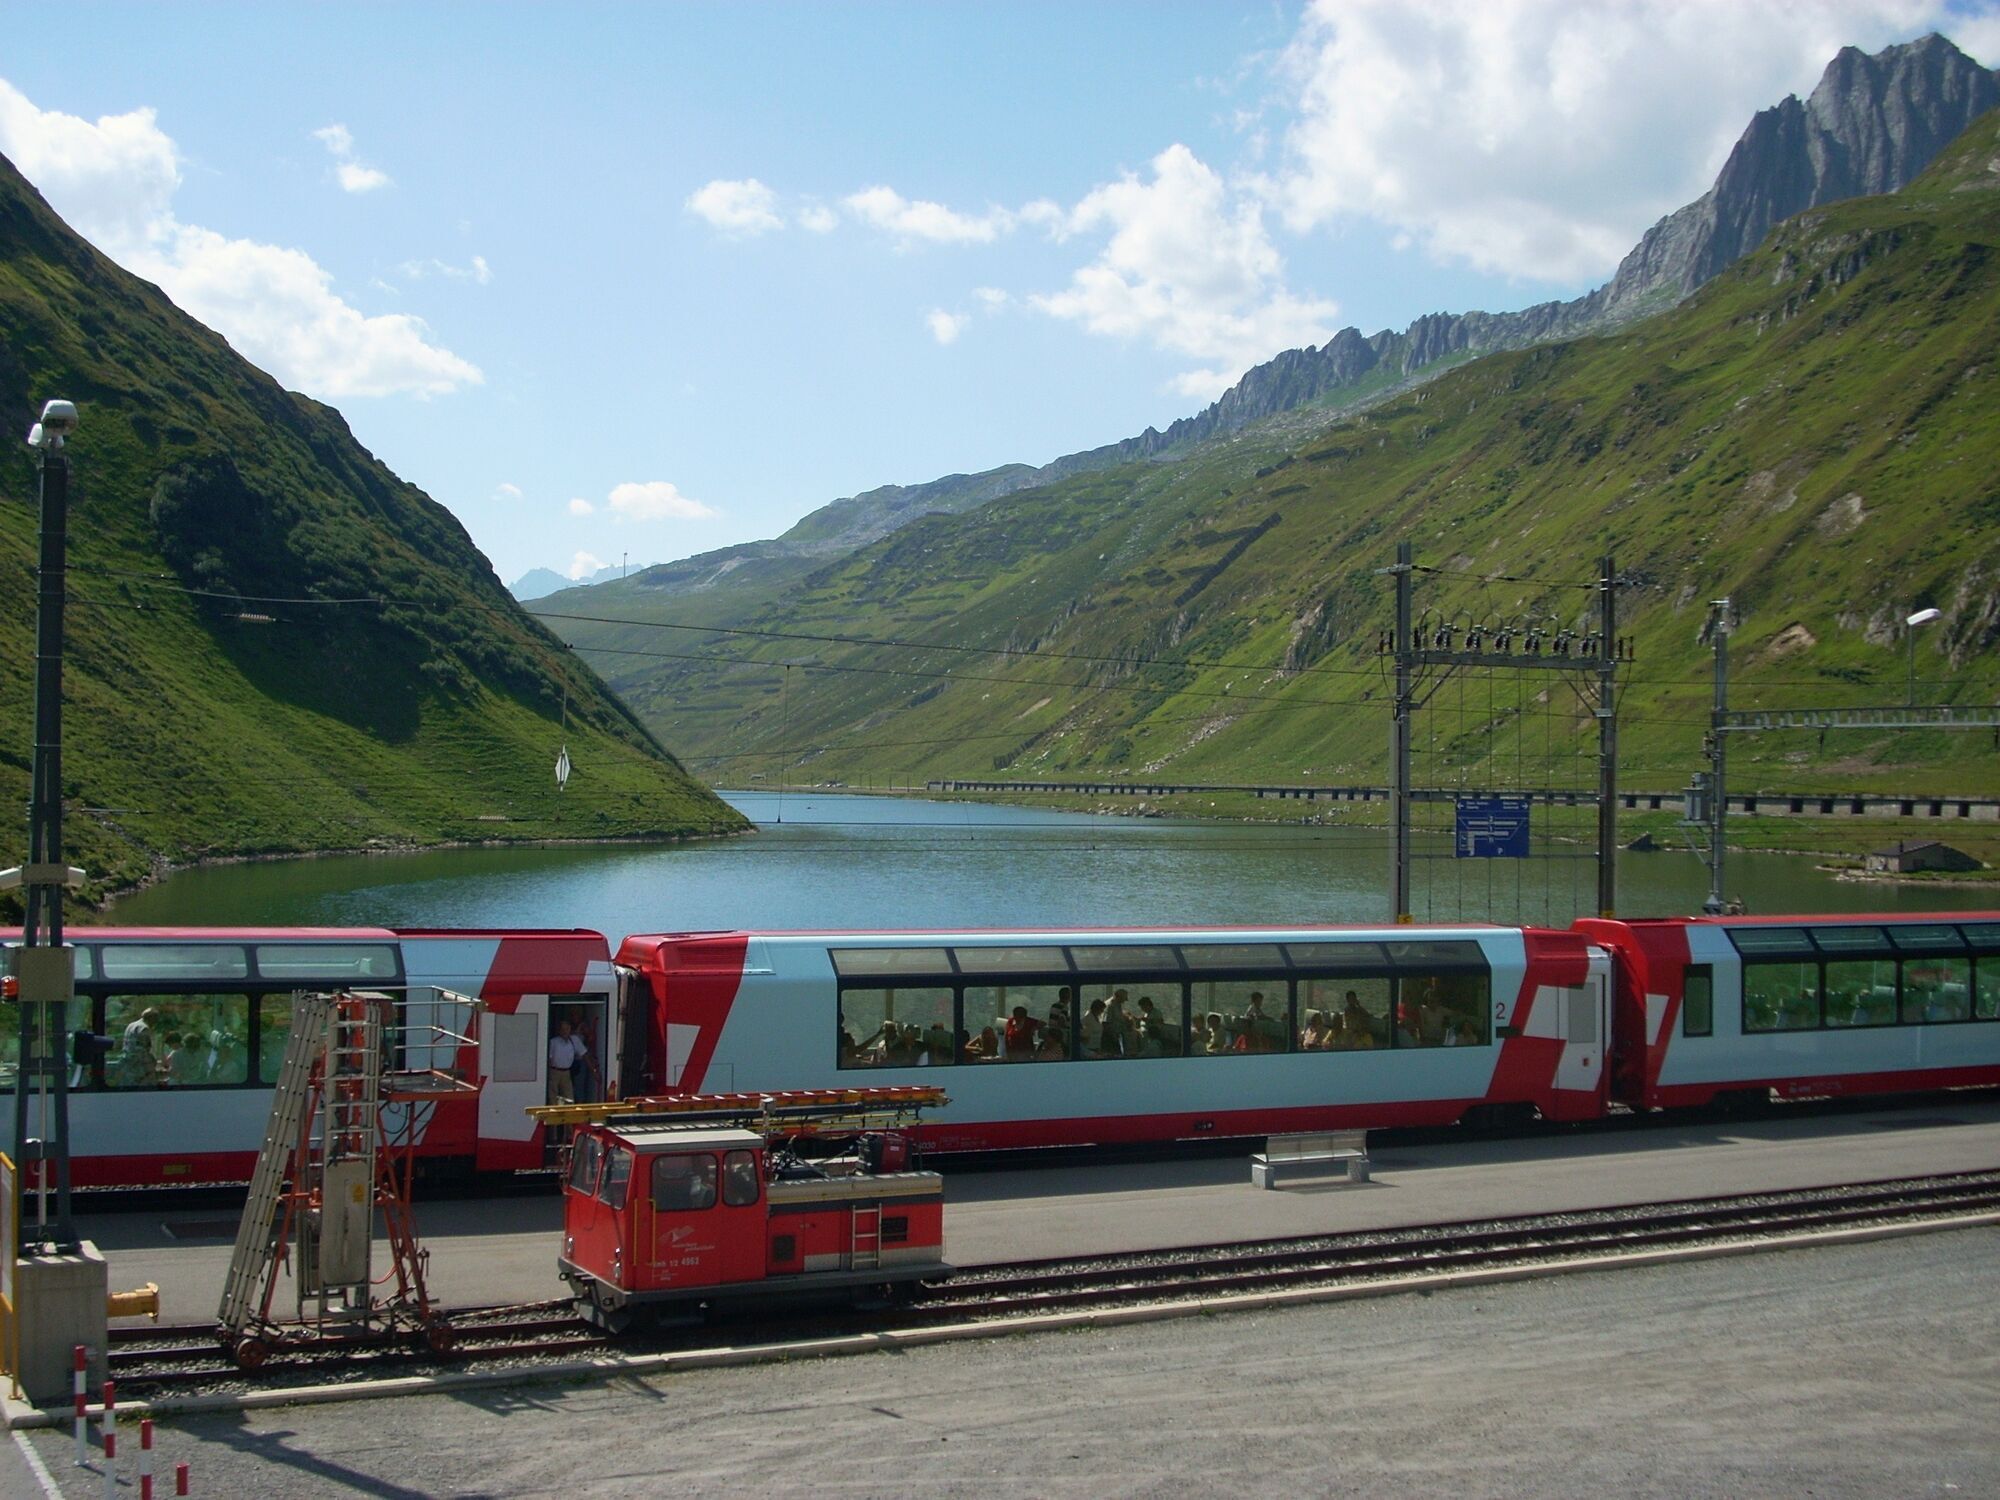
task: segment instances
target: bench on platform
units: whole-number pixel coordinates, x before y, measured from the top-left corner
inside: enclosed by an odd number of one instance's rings
[[[1283,1179],[1307,1176],[1326,1176],[1337,1172],[1349,1184],[1369,1182],[1370,1168],[1365,1129],[1274,1136],[1268,1137],[1265,1151],[1251,1156],[1251,1179],[1255,1186],[1270,1189],[1279,1187]]]

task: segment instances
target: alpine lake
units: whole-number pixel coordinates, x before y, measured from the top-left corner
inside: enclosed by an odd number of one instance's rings
[[[181,872],[118,902],[92,921],[147,926],[257,925],[595,928],[615,941],[626,933],[705,930],[1376,924],[1389,920],[1386,832],[1343,827],[1126,817],[848,793],[752,791],[723,794],[758,825],[752,835],[681,843],[477,847],[220,864]],[[1548,860],[1460,859],[1434,841],[1414,867],[1414,919],[1566,924],[1594,907],[1595,863],[1582,852]],[[1839,880],[1809,856],[1731,853],[1728,887],[1753,915],[1982,909],[1995,900],[1992,887]],[[1708,887],[1704,865],[1686,848],[1618,856],[1617,912],[1624,917],[1696,913]]]

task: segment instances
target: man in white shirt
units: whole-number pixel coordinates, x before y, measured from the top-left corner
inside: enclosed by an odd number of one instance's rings
[[[572,1068],[584,1053],[583,1043],[573,1035],[570,1021],[565,1018],[559,1020],[557,1033],[550,1041],[548,1050],[549,1070],[549,1094],[551,1103],[574,1103]]]

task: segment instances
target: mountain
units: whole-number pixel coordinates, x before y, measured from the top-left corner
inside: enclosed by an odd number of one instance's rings
[[[20,439],[47,397],[74,399],[82,421],[68,448],[71,464],[64,768],[70,859],[93,872],[93,897],[196,858],[475,839],[673,835],[739,830],[743,821],[697,782],[566,647],[516,606],[456,519],[365,452],[335,409],[285,391],[150,285],[118,268],[70,230],[9,163],[0,158],[0,431],[11,435],[0,479],[0,786],[17,850],[25,852],[34,659],[37,472]],[[552,768],[566,742],[576,771],[558,794]]]
[[[1709,599],[1732,595],[1745,621],[1732,646],[1739,707],[1901,702],[1905,614],[1932,605],[1944,616],[1915,640],[1918,689],[1929,701],[2000,702],[2000,116],[1989,112],[1902,192],[1815,207],[1792,217],[1677,307],[1603,334],[1484,356],[1354,416],[1253,425],[1163,463],[1140,460],[1003,496],[958,515],[933,514],[800,575],[741,636],[561,622],[585,654],[605,645],[608,677],[644,717],[718,777],[850,781],[992,774],[1379,784],[1388,722],[1378,641],[1388,625],[1395,541],[1416,543],[1425,625],[1542,621],[1552,631],[1582,619],[1597,557],[1615,552],[1625,576],[1620,626],[1635,654],[1623,677],[1626,783],[1673,788],[1697,765],[1710,688],[1700,629]],[[1983,734],[1754,736],[1731,750],[1738,786],[1995,788],[2000,769]],[[1423,754],[1438,777],[1521,755],[1569,754],[1590,721],[1569,697],[1514,699],[1474,672],[1440,685]]]
[[[1913,179],[1970,122],[2000,102],[2000,82],[1946,39],[1936,34],[1871,55],[1843,48],[1804,104],[1793,96],[1754,117],[1706,195],[1654,224],[1605,285],[1576,301],[1544,303],[1509,313],[1429,313],[1401,331],[1342,329],[1323,346],[1286,351],[1249,371],[1206,410],[1157,430],[1032,467],[1018,464],[913,486],[887,486],[823,506],[776,540],[742,544],[657,568],[585,598],[569,592],[548,607],[583,615],[666,611],[709,624],[742,624],[756,618],[819,562],[866,545],[927,513],[958,513],[1004,495],[1138,460],[1171,458],[1260,422],[1289,420],[1309,427],[1380,400],[1480,354],[1578,336],[1620,325],[1677,303],[1761,241],[1775,222],[1815,205],[1895,190]],[[591,639],[565,627],[565,638]]]
[[[631,570],[626,565],[615,564],[602,567],[580,578],[571,578],[547,568],[533,568],[509,586],[509,592],[516,601],[525,603],[570,588],[587,586],[626,576]]]

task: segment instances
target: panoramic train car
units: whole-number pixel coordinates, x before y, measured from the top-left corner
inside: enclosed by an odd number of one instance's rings
[[[627,937],[618,954],[624,1002],[635,1035],[645,1036],[645,1089],[688,1093],[948,1082],[950,1118],[919,1127],[927,1148],[954,1151],[1254,1135],[1349,1126],[1429,1124],[1539,1112],[1551,1119],[1592,1118],[1606,1107],[1609,958],[1574,932],[1477,926],[1385,928],[674,934]]]
[[[1948,913],[1901,916],[1682,918],[1647,921],[1580,920],[1575,928],[1613,953],[1618,967],[1612,1095],[1642,1109],[1702,1105],[1719,1100],[1833,1096],[2000,1083],[2000,913]]]
[[[485,1000],[477,1057],[427,1060],[485,1080],[478,1097],[426,1105],[409,1124],[428,1169],[511,1170],[545,1165],[544,1134],[524,1110],[548,1099],[548,1038],[561,1019],[592,1048],[588,1075],[609,1092],[619,1089],[616,995],[607,942],[600,934],[581,930],[515,931],[344,929],[67,929],[76,952],[77,991],[67,1028],[108,1038],[109,1054],[70,1073],[73,1183],[82,1187],[246,1181],[261,1142],[289,1029],[293,992],[345,988],[443,988]],[[15,1088],[19,1021],[12,1003],[0,1004],[0,1095]],[[12,1135],[11,1103],[0,1120],[0,1142]],[[18,944],[19,930],[0,934],[0,945]]]

